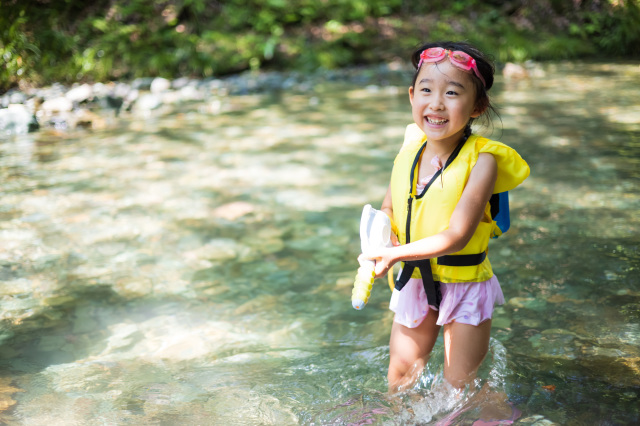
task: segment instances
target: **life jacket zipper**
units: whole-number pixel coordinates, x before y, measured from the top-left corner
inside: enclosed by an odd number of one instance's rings
[[[405,244],[408,244],[410,241],[410,230],[412,206],[413,198],[410,193],[410,195],[407,202],[407,216],[408,220],[406,221],[405,238]]]

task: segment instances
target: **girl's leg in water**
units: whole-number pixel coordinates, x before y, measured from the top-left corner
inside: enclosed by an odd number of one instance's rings
[[[452,322],[444,325],[445,360],[444,367],[444,376],[448,383],[454,387],[459,389],[463,388],[474,379],[477,370],[488,352],[491,326],[491,320],[487,320],[476,326],[462,323]]]
[[[487,320],[476,326],[454,322],[444,325],[445,356],[444,375],[447,382],[456,388],[461,389],[474,380],[479,367],[488,352],[491,326],[491,320]],[[509,404],[507,395],[501,392],[496,392],[490,389],[489,385],[485,384],[468,403],[469,407],[480,407],[480,419],[499,419],[506,424],[512,423],[521,413],[513,405]],[[476,424],[482,424],[482,420],[479,420]]]
[[[392,326],[390,341],[390,357],[388,375],[389,392],[392,393],[407,389],[415,384],[427,361],[436,341],[440,328],[436,323],[438,316],[438,311],[430,309],[426,317],[417,328],[409,328],[395,322]]]

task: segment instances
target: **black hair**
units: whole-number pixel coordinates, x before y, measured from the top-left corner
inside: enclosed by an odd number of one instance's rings
[[[487,122],[491,123],[491,111],[499,118],[499,115],[496,109],[492,104],[487,91],[492,87],[494,82],[495,66],[493,62],[493,58],[485,54],[476,47],[467,42],[439,41],[423,44],[412,53],[411,61],[416,70],[413,77],[411,87],[414,87],[420,70],[418,66],[421,54],[424,50],[435,47],[439,47],[453,51],[457,50],[465,52],[475,59],[478,70],[486,82],[486,88],[474,72],[472,80],[476,89],[476,107],[484,110],[482,116]],[[475,120],[472,118],[469,124]]]

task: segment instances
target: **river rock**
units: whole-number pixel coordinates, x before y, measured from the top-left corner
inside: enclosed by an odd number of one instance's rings
[[[11,296],[25,294],[23,295],[29,294],[32,290],[32,284],[30,280],[24,278],[20,278],[15,280],[5,280],[0,287],[0,298],[4,296]]]
[[[12,135],[25,134],[36,130],[39,128],[39,124],[35,116],[29,111],[27,107],[21,104],[11,104],[6,108],[0,109],[0,137],[4,135],[10,136]]]
[[[132,299],[145,296],[153,293],[154,289],[151,279],[144,277],[129,277],[117,280],[113,288],[116,293],[127,299]]]
[[[111,92],[112,96],[119,98],[126,98],[128,94],[132,91],[132,87],[128,84],[123,82],[118,82],[120,83],[116,83]]]
[[[13,91],[9,96],[9,104],[22,104],[26,103],[27,99],[27,95],[22,92],[18,91]]]
[[[93,87],[88,84],[84,84],[79,86],[74,87],[66,93],[65,97],[72,102],[79,103],[85,102],[92,98],[94,93]]]
[[[127,323],[119,323],[110,327],[111,335],[107,340],[107,345],[103,352],[104,353],[110,353],[117,352],[130,346],[141,338],[142,334],[138,325]]]
[[[136,100],[133,105],[133,109],[140,112],[145,112],[157,109],[162,105],[162,98],[157,94],[150,93],[146,93],[141,95]]]
[[[502,71],[503,76],[506,79],[525,79],[529,78],[529,74],[527,69],[523,65],[509,62],[505,64],[505,65]]]
[[[75,120],[74,127],[79,127],[97,129],[102,129],[106,127],[106,121],[102,117],[95,113],[87,109],[80,109],[75,112]]]
[[[131,84],[131,87],[135,90],[150,90],[151,86],[152,83],[154,79],[152,78],[146,77],[148,78],[138,78],[134,80]]]
[[[159,93],[164,92],[170,89],[171,87],[171,82],[168,80],[164,78],[160,77],[153,79],[149,89],[152,93]]]
[[[171,88],[175,90],[179,90],[185,87],[191,83],[191,79],[187,77],[180,77],[171,81]]]
[[[73,107],[72,101],[63,96],[52,99],[49,99],[44,101],[40,108],[44,113],[49,114],[72,111]]]
[[[49,352],[57,350],[63,347],[67,343],[63,336],[50,336],[46,335],[41,337],[38,346],[38,350],[45,352]]]
[[[48,119],[46,123],[47,124],[57,130],[64,131],[69,130],[75,127],[74,125],[75,121],[72,117],[72,115],[68,113],[56,115]]]
[[[542,311],[545,309],[547,304],[545,300],[541,298],[525,297],[513,297],[507,302],[507,306],[511,308],[520,308],[529,309],[535,311]]]
[[[492,325],[491,323],[492,328],[497,328],[508,329],[510,328],[512,324],[511,319],[505,316],[495,316],[492,320]]]
[[[13,337],[14,333],[9,326],[5,320],[0,320],[0,345],[1,345],[6,341]]]
[[[528,425],[535,426],[556,426],[557,424],[547,419],[541,415],[532,415],[518,420],[518,424]]]
[[[235,240],[221,238],[210,240],[207,244],[184,254],[187,259],[194,258],[199,260],[222,261],[246,257],[250,252],[249,248],[238,243]]]
[[[103,109],[110,109],[118,111],[122,108],[124,101],[123,97],[117,97],[107,94],[108,95],[98,97],[97,101],[99,106]]]
[[[24,392],[23,390],[15,387],[11,386],[13,380],[12,376],[0,378],[0,413],[6,410],[17,402],[11,398],[11,394],[12,395],[18,392]]]
[[[189,86],[182,87],[179,91],[180,96],[183,101],[198,101],[204,99],[204,93],[200,90],[194,85],[187,85]]]
[[[577,358],[578,345],[574,342],[576,338],[573,334],[555,333],[546,333],[544,334],[537,334],[529,338],[528,340],[532,346],[537,352],[537,356],[544,358],[554,358],[566,360],[573,360]]]
[[[254,205],[246,202],[240,201],[225,204],[216,208],[213,212],[214,217],[222,218],[230,221],[234,221],[248,214],[252,213],[257,209]]]

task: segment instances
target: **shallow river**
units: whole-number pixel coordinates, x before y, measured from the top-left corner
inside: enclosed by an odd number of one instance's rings
[[[385,395],[391,313],[388,309],[389,289],[383,279],[375,285],[370,304],[362,311],[352,310],[350,296],[359,250],[358,224],[363,204],[380,205],[410,112],[404,82],[358,84],[321,83],[312,91],[240,96],[157,110],[143,117],[124,114],[104,130],[62,134],[44,131],[0,142],[0,424],[26,425],[160,424],[165,425],[428,424],[465,405],[475,391],[453,399],[442,382],[442,340],[416,388],[396,397]],[[541,66],[534,81],[498,81],[494,96],[503,117],[484,133],[516,148],[531,165],[532,176],[511,194],[511,231],[491,244],[492,261],[508,301],[494,315],[491,351],[479,373],[478,384],[506,394],[523,413],[519,424],[637,424],[640,420],[640,190],[640,67],[636,64],[554,64]],[[455,420],[468,425],[479,416],[472,408]]]

